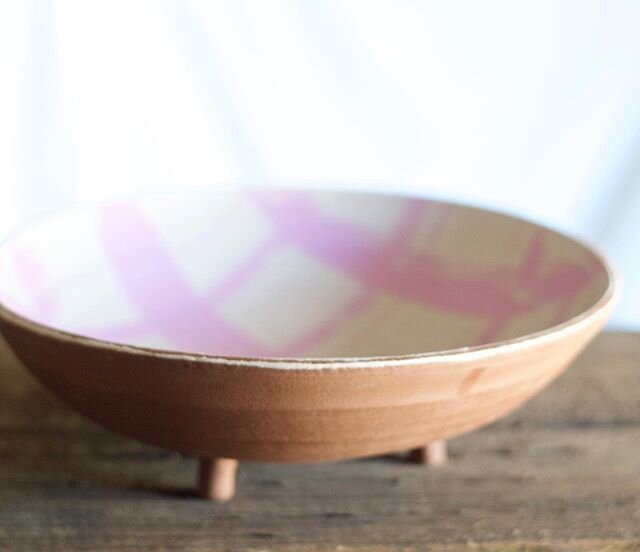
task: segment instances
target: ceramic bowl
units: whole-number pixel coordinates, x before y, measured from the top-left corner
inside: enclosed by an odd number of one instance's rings
[[[47,386],[77,410],[110,429],[153,444],[210,459],[219,458],[266,461],[324,461],[413,449],[480,427],[517,407],[556,377],[601,328],[614,301],[614,279],[604,260],[584,245],[548,229],[502,214],[438,201],[362,193],[260,189],[160,195],[73,210],[46,218],[13,235],[0,249],[0,330],[19,358]],[[228,474],[235,469],[231,461],[204,461],[201,476],[202,493],[224,498],[232,494]]]

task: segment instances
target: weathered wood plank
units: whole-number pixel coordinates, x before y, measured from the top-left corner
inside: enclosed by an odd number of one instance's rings
[[[604,333],[583,353],[565,373],[548,388],[523,408],[501,422],[501,424],[550,425],[634,424],[640,421],[640,370],[640,334],[621,333]]]
[[[298,551],[403,550],[640,550],[640,337],[629,333],[603,335],[560,380],[516,414],[481,431],[458,438],[450,444],[450,464],[438,469],[428,469],[394,457],[315,465],[241,464],[237,499],[227,504],[215,504],[189,496],[196,469],[196,461],[109,433],[80,418],[36,385],[13,360],[0,363],[0,551],[53,550],[294,550]]]

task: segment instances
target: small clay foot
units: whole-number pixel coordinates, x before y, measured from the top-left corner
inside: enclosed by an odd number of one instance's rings
[[[409,458],[412,462],[433,466],[440,466],[446,463],[447,459],[447,440],[438,440],[427,444],[428,445],[411,450]]]
[[[236,474],[238,465],[238,461],[234,459],[222,458],[200,458],[199,470],[198,493],[201,497],[218,501],[226,501],[231,499],[235,495],[236,481]]]

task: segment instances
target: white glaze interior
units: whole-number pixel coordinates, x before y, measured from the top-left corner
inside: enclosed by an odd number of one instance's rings
[[[369,194],[254,190],[168,195],[75,210],[45,219],[16,234],[0,248],[0,303],[18,314],[51,327],[104,340],[196,353],[257,357],[361,357],[420,353],[476,345],[526,335],[569,320],[595,304],[607,290],[609,274],[598,258],[580,244],[538,226],[498,214],[444,203]]]

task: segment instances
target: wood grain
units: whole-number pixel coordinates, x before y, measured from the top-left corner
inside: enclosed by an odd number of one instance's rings
[[[191,496],[197,460],[144,445],[108,432],[81,418],[41,388],[4,349],[0,355],[0,544],[1,551],[75,550],[318,551],[386,550],[581,551],[640,551],[640,335],[619,333],[602,335],[558,381],[515,414],[485,429],[449,442],[449,463],[435,471],[406,461],[401,456],[335,463],[304,465],[240,464],[238,494],[231,503],[216,504]]]

